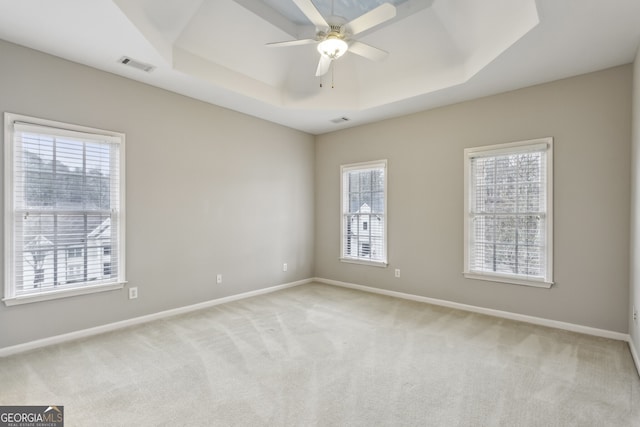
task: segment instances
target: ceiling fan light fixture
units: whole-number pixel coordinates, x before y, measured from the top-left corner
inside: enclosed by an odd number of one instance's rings
[[[319,53],[333,60],[338,58],[345,54],[348,49],[348,44],[338,35],[330,34],[327,38],[318,44],[317,48]]]

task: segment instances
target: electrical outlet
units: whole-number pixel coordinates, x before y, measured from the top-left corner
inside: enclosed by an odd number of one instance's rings
[[[288,271],[288,267],[287,263],[284,263],[283,266],[283,270],[281,271],[286,272]]]
[[[395,269],[395,276],[396,278],[400,278],[401,277],[401,273],[400,269]]]
[[[221,284],[222,282],[222,274],[217,274],[216,278],[216,282],[217,284]]]
[[[638,312],[635,306],[633,306],[633,312],[632,317],[633,315],[633,319],[636,323],[638,320]]]
[[[129,299],[134,299],[138,298],[138,288],[136,287],[132,287],[130,288],[129,289]]]

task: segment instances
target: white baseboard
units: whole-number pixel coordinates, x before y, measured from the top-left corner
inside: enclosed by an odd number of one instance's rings
[[[638,372],[639,377],[640,375],[640,359],[634,340],[630,337],[629,341],[628,342],[629,346],[635,366]]]
[[[410,294],[376,288],[355,284],[321,278],[315,278],[314,281],[326,284],[354,289],[404,299],[472,312],[502,318],[543,326],[575,332],[600,337],[629,342],[631,337],[627,334],[585,326],[514,313],[475,306]]]
[[[230,302],[273,292],[309,283],[313,281],[311,278],[298,281],[230,296],[207,301],[191,305],[168,310],[104,325],[46,338],[12,346],[0,348],[0,357],[4,357],[15,354],[43,347],[66,342],[96,335],[152,321],[195,311]]]
[[[637,369],[640,376],[640,360],[636,346],[628,334],[605,330],[569,323],[464,304],[438,299],[426,297],[322,278],[311,278],[298,281],[212,300],[200,303],[168,310],[113,323],[33,341],[8,347],[0,348],[0,357],[3,357],[39,348],[92,336],[152,321],[195,311],[230,302],[273,292],[280,290],[310,283],[316,282],[404,299],[472,312],[549,327],[628,342]]]

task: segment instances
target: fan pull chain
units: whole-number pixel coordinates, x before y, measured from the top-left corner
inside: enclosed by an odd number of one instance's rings
[[[334,75],[335,63],[331,68],[331,85],[332,89],[335,88],[334,83]]]
[[[331,88],[334,89],[335,87],[335,72],[334,74],[335,63],[332,63],[331,66]],[[321,76],[320,79],[319,87],[322,88],[324,87],[323,83],[324,79],[324,76]]]

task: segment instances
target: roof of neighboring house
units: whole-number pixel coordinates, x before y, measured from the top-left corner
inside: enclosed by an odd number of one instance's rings
[[[368,214],[371,213],[371,208],[367,203],[363,203],[365,204],[362,204],[358,211],[356,213],[364,214]],[[374,215],[377,219],[381,219],[379,215],[380,214],[374,213]],[[355,220],[355,218],[351,219],[354,220]]]
[[[358,211],[358,213],[370,213],[371,211],[371,210],[370,206],[366,203],[363,203]]]
[[[89,238],[98,239],[106,235],[108,236],[109,230],[110,232],[111,222],[111,218],[109,217],[106,219],[88,235]]]
[[[53,243],[48,239],[42,235],[38,235],[33,239],[25,246],[25,250],[28,251],[37,250],[48,249],[53,247]]]
[[[34,214],[27,217],[24,222],[24,240],[29,242],[26,246],[27,250],[38,248],[49,245],[53,246],[53,240],[60,247],[75,247],[84,245],[86,239],[89,238],[95,239],[103,237],[110,226],[110,217],[100,214],[93,215],[91,214],[86,215],[86,229],[85,226],[85,216],[80,214],[76,215],[57,215],[57,239],[54,233],[54,216],[49,214],[35,216]]]

